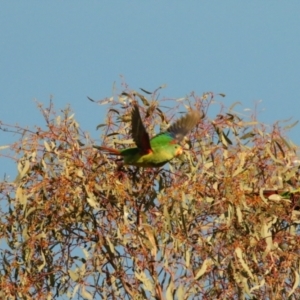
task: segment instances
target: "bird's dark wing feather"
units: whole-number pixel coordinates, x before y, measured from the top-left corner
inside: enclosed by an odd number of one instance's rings
[[[132,137],[135,143],[139,149],[141,154],[148,154],[152,152],[149,136],[146,130],[142,121],[137,103],[134,103],[132,111],[132,119],[131,123],[132,127]]]
[[[175,142],[178,142],[182,141],[185,136],[193,129],[203,116],[204,115],[195,110],[192,110],[192,111],[188,113],[184,116],[179,119],[168,128],[167,131],[170,135],[171,134],[174,139]]]

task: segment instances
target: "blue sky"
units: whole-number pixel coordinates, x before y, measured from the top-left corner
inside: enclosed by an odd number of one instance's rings
[[[106,106],[98,106],[88,101],[86,95],[98,100],[111,95],[114,81],[120,87],[120,75],[124,76],[126,83],[133,89],[143,88],[153,90],[163,84],[168,84],[163,95],[180,98],[193,91],[199,94],[209,91],[227,94],[222,100],[227,106],[237,101],[242,102],[244,107],[254,107],[255,102],[262,100],[259,120],[268,123],[290,118],[297,121],[300,108],[300,1],[232,1],[198,1],[6,1],[1,4],[0,19],[0,102],[1,106],[0,118],[3,122],[24,125],[44,125],[33,99],[47,104],[51,94],[57,111],[70,104],[82,129],[91,132],[94,139],[100,134],[94,130],[105,116]],[[2,157],[0,172],[1,179],[4,173],[15,173]],[[296,143],[300,145],[299,125],[288,134]],[[0,132],[0,146],[14,139],[11,135]]]

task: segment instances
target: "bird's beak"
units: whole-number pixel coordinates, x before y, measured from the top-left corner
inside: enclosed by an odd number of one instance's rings
[[[175,156],[178,156],[182,154],[183,152],[183,150],[181,146],[179,149],[178,147],[178,151],[177,149]]]

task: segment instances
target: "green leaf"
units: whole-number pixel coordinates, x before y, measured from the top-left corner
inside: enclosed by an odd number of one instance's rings
[[[201,267],[198,271],[195,276],[195,280],[197,280],[202,276],[204,275],[207,269],[207,268],[211,266],[213,262],[212,261],[210,258],[206,258],[208,259],[205,259]]]
[[[299,273],[295,271],[297,270],[292,270],[294,271],[294,283],[291,291],[289,292],[288,297],[290,297],[295,291],[299,286],[299,281],[300,283],[299,277]]]
[[[86,292],[86,288],[85,285],[82,285],[81,290],[81,296],[85,299],[89,300],[93,300],[94,298],[87,290]]]
[[[71,270],[68,270],[68,273],[71,279],[75,282],[77,281],[79,277],[78,273]]]
[[[242,251],[240,247],[238,247],[235,249],[235,253],[241,265],[244,270],[248,275],[251,279],[254,279],[254,277],[249,267],[246,263],[244,259],[243,260]]]
[[[24,159],[26,160],[20,160],[18,163],[18,169],[19,173],[15,181],[16,182],[20,182],[21,179],[26,175],[29,170],[30,166],[30,163],[28,159]]]
[[[221,136],[221,141],[223,145],[227,148],[229,143],[231,146],[232,144],[232,142],[231,141],[226,134],[222,131]]]
[[[189,268],[190,266],[191,255],[191,251],[188,247],[185,252],[185,257],[186,267]]]
[[[166,290],[166,300],[173,300],[174,298],[173,299],[174,284],[172,278],[172,276],[169,276],[169,280],[167,289]]]
[[[147,236],[150,243],[152,245],[151,254],[154,257],[156,257],[157,251],[157,245],[153,228],[148,224],[143,223],[141,225],[145,231],[146,236]]]
[[[5,146],[0,146],[0,150],[6,149],[11,147],[8,145],[3,145]]]
[[[109,247],[109,248],[112,254],[113,253],[114,255],[115,251],[115,248],[110,239],[109,236],[106,236],[105,238],[108,243]]]
[[[281,146],[276,140],[275,143],[278,147],[280,151],[281,152],[283,157],[285,157],[285,155],[286,157],[285,152]]]
[[[96,101],[87,96],[88,100],[92,102],[96,102]]]
[[[98,126],[97,124],[96,130],[100,129],[99,128],[107,126],[107,124],[99,124]]]
[[[41,270],[45,267],[46,263],[46,261],[43,251],[41,251],[41,255],[43,260],[42,264],[38,266],[38,271],[41,272]]]
[[[240,102],[235,102],[229,107],[229,111],[233,110],[234,107],[238,105],[242,105],[242,103]],[[221,95],[221,94],[220,93],[220,95]]]
[[[251,130],[251,132],[249,132],[240,137],[240,139],[244,140],[245,139],[251,138],[255,136],[255,132],[254,134]]]
[[[118,110],[111,108],[110,108],[108,112],[114,112],[119,115],[120,114]]]
[[[141,281],[144,285],[145,290],[149,291],[152,294],[150,295],[154,295],[155,289],[155,287],[152,280],[143,272],[139,272],[135,271],[134,274],[137,279]]]
[[[139,89],[141,90],[145,93],[148,94],[152,94],[152,92],[150,92],[142,88]]]
[[[53,151],[52,150],[50,146],[47,142],[48,141],[44,141],[44,145],[47,151],[49,152]]]
[[[146,97],[138,93],[135,94],[140,98],[140,99],[145,106],[149,106],[150,104]]]
[[[112,132],[114,133],[107,134],[106,137],[115,136],[113,135],[118,135],[121,133],[117,132]]]
[[[183,284],[180,284],[178,288],[177,289],[176,294],[176,298],[174,299],[180,300],[184,300],[185,298],[186,292],[185,294],[185,289]]]
[[[285,161],[281,160],[276,158],[274,154],[272,152],[270,148],[270,144],[267,144],[265,148],[265,149],[272,159],[277,163],[281,165],[285,165],[286,164]]]
[[[24,208],[26,207],[28,197],[24,191],[22,187],[18,186],[16,192],[16,198],[19,202],[21,204],[25,207]]]
[[[282,128],[285,130],[291,129],[292,128],[298,124],[299,120],[298,120],[293,123]]]
[[[234,177],[245,171],[245,167],[244,169],[245,163],[245,159],[247,155],[247,153],[245,152],[241,152],[237,154],[237,159],[239,159],[239,164],[237,168],[232,175],[232,177]]]

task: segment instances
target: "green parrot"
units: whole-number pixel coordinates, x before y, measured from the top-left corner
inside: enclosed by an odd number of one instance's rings
[[[182,117],[169,127],[166,131],[159,134],[150,139],[142,121],[137,103],[133,103],[133,107],[131,115],[132,137],[137,147],[119,150],[102,146],[96,146],[95,148],[106,152],[113,155],[117,155],[122,157],[125,165],[131,165],[141,167],[160,167],[182,153],[183,149],[179,143],[196,125],[203,116],[198,111],[193,110]]]

